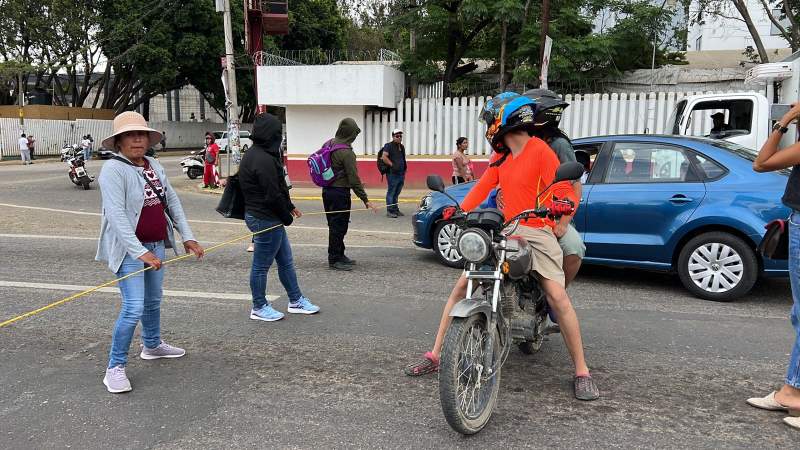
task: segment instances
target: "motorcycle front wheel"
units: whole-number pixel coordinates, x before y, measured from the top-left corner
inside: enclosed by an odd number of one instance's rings
[[[84,190],[89,190],[91,189],[90,182],[89,180],[85,180],[81,182]]]
[[[439,395],[444,415],[449,425],[461,434],[470,435],[478,432],[485,427],[492,415],[497,399],[500,383],[500,369],[491,377],[486,378],[489,367],[485,367],[485,357],[486,344],[489,334],[486,317],[480,313],[467,318],[454,318],[445,337],[440,360],[439,383]],[[493,343],[495,360],[500,357],[499,343],[496,334]]]

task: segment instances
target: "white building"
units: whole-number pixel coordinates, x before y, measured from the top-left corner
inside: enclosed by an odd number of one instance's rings
[[[324,65],[259,66],[257,70],[259,104],[284,106],[286,114],[286,133],[287,147],[290,153],[310,154],[319,149],[325,141],[333,137],[341,120],[347,117],[353,118],[363,131],[366,107],[395,108],[404,95],[404,74],[395,68],[376,62],[356,62]],[[352,146],[356,154],[365,154],[365,133],[362,132]]]
[[[755,44],[744,22],[733,18],[742,18],[731,2],[724,2],[723,11],[725,18],[716,15],[704,14],[702,18],[705,23],[689,25],[687,41],[687,52],[704,51],[735,50],[742,51],[749,46],[755,48]],[[766,49],[783,49],[788,47],[787,41],[781,37],[779,30],[770,20],[760,0],[747,0],[748,11],[756,27]],[[690,7],[690,16],[693,20],[697,15],[700,7],[698,0],[692,0]],[[776,10],[772,13],[779,19],[780,11]]]

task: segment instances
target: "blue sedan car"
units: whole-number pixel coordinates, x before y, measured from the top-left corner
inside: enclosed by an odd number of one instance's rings
[[[765,231],[764,225],[775,219],[788,217],[790,211],[780,203],[789,172],[755,173],[751,166],[757,152],[726,141],[685,137],[648,135],[626,135],[576,139],[573,144],[577,152],[585,152],[591,161],[590,170],[584,181],[582,196],[574,222],[587,247],[585,263],[676,272],[686,288],[698,297],[712,300],[729,301],[748,293],[759,276],[787,276],[787,262],[762,258],[755,250]],[[435,192],[423,198],[419,209],[413,217],[414,243],[420,247],[432,249],[442,262],[453,267],[463,267],[463,261],[455,245],[460,230],[454,223],[441,220],[443,209],[452,202],[443,195]],[[475,183],[467,183],[447,188],[447,192],[460,201]],[[491,206],[493,199],[491,195],[486,204]]]

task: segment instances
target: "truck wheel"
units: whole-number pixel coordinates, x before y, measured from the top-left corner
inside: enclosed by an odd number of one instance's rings
[[[697,297],[708,300],[726,302],[734,300],[748,293],[756,282],[759,270],[758,261],[752,248],[739,237],[723,232],[708,232],[691,239],[681,250],[677,263],[677,271],[684,286]]]
[[[441,221],[436,225],[433,235],[433,249],[440,262],[447,266],[455,268],[464,268],[465,261],[458,251],[457,246],[457,241],[460,234],[461,230],[456,223],[448,221]]]

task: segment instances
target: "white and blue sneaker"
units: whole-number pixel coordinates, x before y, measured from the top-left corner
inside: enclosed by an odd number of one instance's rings
[[[290,302],[287,309],[288,313],[297,314],[314,314],[320,311],[320,307],[313,304],[306,297],[302,296],[295,302]]]
[[[257,320],[266,321],[271,322],[280,320],[284,318],[284,314],[276,310],[269,304],[268,304],[259,309],[251,309],[250,319]]]

